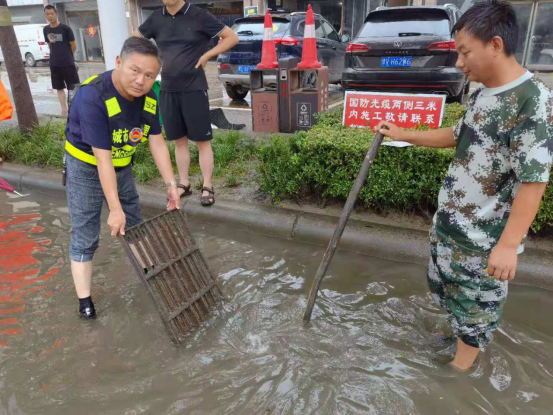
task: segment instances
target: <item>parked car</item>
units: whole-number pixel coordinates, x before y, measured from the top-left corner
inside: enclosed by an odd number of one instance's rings
[[[31,24],[27,25],[17,25],[13,27],[17,38],[23,61],[30,67],[35,67],[38,61],[48,61],[50,56],[50,49],[44,38],[43,29],[46,25],[44,24]],[[4,58],[0,50],[0,62],[4,62]]]
[[[219,77],[231,99],[244,99],[250,89],[250,78],[249,73],[261,60],[264,24],[264,16],[256,15],[237,19],[232,28],[237,34],[239,38],[239,43],[226,53],[219,55],[217,60]],[[346,47],[349,40],[349,36],[340,37],[331,24],[320,15],[315,14],[315,28],[317,39],[318,56],[323,65],[328,66],[330,71],[330,82],[335,83],[340,83],[344,64]],[[306,16],[306,13],[291,13],[286,15],[272,16],[277,58],[297,57],[301,59]],[[276,75],[265,79],[268,85],[276,88]]]
[[[462,102],[464,95],[469,92],[470,83],[461,70],[454,67],[458,56],[450,30],[462,14],[455,5],[440,6],[410,7],[382,7],[370,13],[358,34],[348,46],[346,51],[345,68],[342,78],[342,89],[405,92],[422,92],[447,95],[451,101]]]

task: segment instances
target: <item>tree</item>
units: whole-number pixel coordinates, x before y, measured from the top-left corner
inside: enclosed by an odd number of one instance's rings
[[[14,29],[12,25],[4,26],[0,25],[0,44],[4,58],[6,67],[8,74],[20,128],[24,131],[29,131],[38,125],[38,119],[32,96],[26,74],[25,69],[19,48]],[[5,6],[7,9],[7,0],[0,0],[0,6]]]

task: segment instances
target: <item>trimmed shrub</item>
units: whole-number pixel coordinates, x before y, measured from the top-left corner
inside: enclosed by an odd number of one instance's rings
[[[329,197],[346,200],[375,134],[369,129],[345,128],[341,126],[342,116],[339,110],[318,115],[318,124],[308,131],[296,134],[293,138],[273,137],[258,150],[259,160],[260,186],[277,201],[287,196],[298,197],[302,188],[307,186],[312,192],[324,198]],[[454,149],[436,149],[417,147],[401,148],[382,146],[371,169],[368,179],[359,196],[359,204],[379,210],[391,208],[403,211],[414,211],[432,213],[436,210],[439,191],[454,155]],[[536,231],[553,224],[553,187],[549,186],[536,219],[531,229]],[[446,105],[442,126],[449,127],[456,125],[464,114],[464,107],[458,104]]]

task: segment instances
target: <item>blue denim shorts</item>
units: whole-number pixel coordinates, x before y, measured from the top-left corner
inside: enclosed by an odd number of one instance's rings
[[[69,211],[72,223],[70,249],[70,259],[79,262],[91,262],[98,247],[101,224],[101,218],[102,206],[106,201],[99,177],[97,167],[79,160],[66,153],[66,170],[67,174],[66,189]],[[126,217],[126,227],[129,228],[142,222],[138,195],[135,184],[131,165],[116,172],[119,199]]]

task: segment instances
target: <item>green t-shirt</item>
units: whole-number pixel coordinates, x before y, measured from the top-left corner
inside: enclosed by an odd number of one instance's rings
[[[480,88],[469,97],[466,114],[454,129],[454,138],[457,143],[455,156],[439,194],[438,208],[434,221],[438,237],[453,242],[461,248],[470,251],[489,252],[495,247],[505,227],[510,214],[513,202],[521,183],[532,182],[548,182],[553,158],[553,97],[550,90],[529,72],[511,83],[499,88]]]

